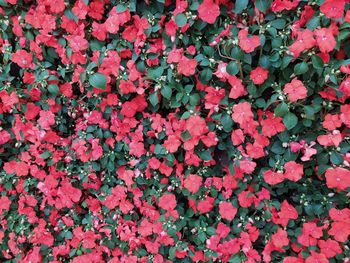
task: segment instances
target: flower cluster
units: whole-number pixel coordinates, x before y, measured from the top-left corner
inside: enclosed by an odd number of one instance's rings
[[[0,0],[0,186],[0,262],[71,262],[75,263],[124,262],[241,262],[326,263],[350,261],[350,193],[350,0],[143,0],[53,0]]]

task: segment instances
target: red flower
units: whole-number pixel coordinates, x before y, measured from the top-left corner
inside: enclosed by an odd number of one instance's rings
[[[348,127],[350,127],[350,105],[342,105],[340,108],[341,113],[340,118],[343,123]]]
[[[260,121],[262,128],[262,132],[264,136],[271,137],[285,130],[285,127],[283,123],[282,122],[282,118],[280,117],[274,117],[273,115],[271,116],[269,115],[267,119],[263,119]]]
[[[17,50],[12,56],[12,61],[19,65],[20,67],[24,68],[28,68],[32,67],[33,58],[32,54],[27,52],[28,51],[22,50]]]
[[[42,128],[46,130],[50,130],[51,129],[50,126],[54,124],[55,124],[55,115],[50,111],[43,111],[43,110],[39,112],[40,116],[38,120],[38,122]]]
[[[169,211],[174,210],[174,209],[176,206],[176,199],[174,194],[165,194],[161,196],[159,200],[158,206],[163,209]]]
[[[279,0],[274,0],[274,1],[271,6],[271,10],[274,12],[280,12],[284,10],[292,10],[296,8],[298,6],[299,2],[299,1],[280,0]]]
[[[71,47],[73,52],[77,52],[85,50],[89,47],[89,43],[88,42],[83,36],[79,35],[75,35],[71,36],[65,36],[69,43],[70,48]]]
[[[334,188],[340,191],[345,190],[349,187],[350,187],[350,171],[347,169],[339,167],[335,167],[337,168],[331,168],[327,170],[325,174],[327,187],[330,188]]]
[[[255,69],[251,71],[250,76],[250,77],[255,85],[258,85],[263,84],[268,77],[269,71],[265,69],[264,68],[259,66]]]
[[[301,81],[295,78],[289,83],[284,86],[284,92],[288,94],[288,98],[291,102],[295,102],[300,99],[303,99],[307,97],[307,90],[306,88]]]
[[[289,220],[292,219],[294,220],[298,218],[298,213],[296,209],[285,200],[284,200],[281,205],[280,212],[278,212],[278,218],[273,219],[274,223],[279,224],[284,227],[287,226]]]
[[[284,177],[283,173],[279,171],[277,172],[271,171],[273,170],[268,170],[263,173],[265,182],[271,185],[275,185],[280,183],[284,181],[285,178]]]
[[[340,246],[339,247],[339,243],[331,239],[326,239],[328,240],[319,240],[318,243],[318,247],[320,248],[320,252],[326,256],[327,258],[331,258],[336,256],[337,254],[341,254],[342,252],[342,250]]]
[[[201,186],[202,182],[202,178],[199,176],[195,174],[190,174],[184,181],[184,187],[192,193],[196,193],[199,189]]]
[[[320,7],[320,11],[326,15],[327,16],[325,17],[338,19],[343,17],[344,11],[345,1],[343,0],[325,0],[325,1]]]
[[[220,9],[218,5],[212,0],[205,0],[199,5],[198,10],[199,18],[206,22],[210,24],[214,24],[217,18],[220,14]]]
[[[342,123],[338,114],[333,115],[331,114],[326,114],[325,118],[322,124],[323,127],[330,131],[332,131],[338,128],[342,125]]]
[[[1,196],[0,199],[0,216],[3,210],[4,210],[8,211],[10,207],[11,203],[11,200],[6,196]]]
[[[219,205],[219,211],[220,215],[223,219],[232,220],[233,220],[237,212],[237,208],[236,208],[231,204],[233,203],[227,202],[221,202]]]
[[[294,161],[289,161],[284,165],[285,171],[285,178],[292,181],[296,182],[301,179],[304,173],[303,170],[303,165],[301,164],[299,164]]]
[[[174,135],[169,135],[168,139],[164,141],[164,142],[163,146],[171,153],[175,153],[181,145],[181,141],[177,139],[178,138]]]
[[[202,214],[207,213],[211,211],[213,207],[215,199],[211,197],[207,197],[207,198],[198,202],[197,207],[198,211]]]
[[[236,122],[242,125],[245,122],[249,121],[253,119],[254,115],[251,109],[251,104],[248,102],[241,102],[243,103],[239,103],[233,106],[232,111],[232,119]]]
[[[298,57],[303,51],[311,48],[315,46],[316,44],[316,39],[315,41],[313,32],[307,29],[300,31],[296,34],[298,34],[297,40],[290,46],[289,45],[289,50],[293,53],[294,57]]]
[[[186,76],[190,76],[194,74],[197,66],[197,61],[194,59],[189,59],[185,56],[182,56],[181,60],[180,60],[177,68],[178,72]]]
[[[229,98],[236,99],[247,94],[247,92],[242,82],[243,81],[239,79],[235,76],[229,76],[228,79],[229,84],[231,85],[231,89],[229,94]]]
[[[121,80],[119,86],[119,88],[121,92],[121,94],[127,94],[131,93],[136,92],[136,88],[133,83],[134,82],[130,81]]]
[[[256,48],[260,46],[260,37],[258,36],[248,36],[248,30],[244,29],[243,29],[239,31],[238,35],[239,41],[239,45],[242,50],[246,53],[250,53],[253,52]]]
[[[311,257],[310,255],[307,259],[306,257],[305,263],[328,263],[329,261],[324,254],[315,252],[316,251],[311,250]]]
[[[282,248],[288,245],[289,243],[288,235],[286,231],[280,228],[279,228],[276,233],[272,235],[271,240],[274,246],[278,248]]]
[[[326,53],[330,52],[334,49],[336,45],[336,41],[333,35],[332,30],[333,29],[327,28],[323,28],[319,29],[316,29],[314,32],[316,39],[317,44],[319,47],[321,52]]]

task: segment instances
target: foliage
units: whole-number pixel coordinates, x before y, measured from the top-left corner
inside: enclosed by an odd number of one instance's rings
[[[67,1],[0,0],[0,54],[2,62],[0,70],[0,169],[0,254],[1,262],[305,262],[349,262],[350,213],[349,204],[350,174],[349,168],[350,88],[350,4],[348,0],[233,0],[149,0],[141,1],[89,0]]]

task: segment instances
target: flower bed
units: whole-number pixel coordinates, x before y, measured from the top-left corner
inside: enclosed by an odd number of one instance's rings
[[[307,262],[349,262],[350,211],[349,206],[350,173],[349,169],[350,87],[350,1],[346,0],[241,0],[139,1],[93,0],[63,1],[0,0],[0,55],[2,63],[0,70],[0,258],[1,262],[234,262]]]

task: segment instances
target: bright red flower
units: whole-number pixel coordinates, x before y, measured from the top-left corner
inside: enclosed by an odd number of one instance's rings
[[[202,0],[204,1],[200,4],[198,8],[198,12],[199,18],[206,22],[210,24],[214,24],[217,18],[220,14],[220,9],[218,5],[212,0]]]
[[[339,247],[339,243],[331,239],[326,239],[328,240],[319,240],[318,243],[318,247],[320,248],[320,252],[326,256],[327,258],[331,258],[336,256],[337,254],[341,254],[342,252],[342,250],[340,246]]]
[[[289,161],[284,165],[285,171],[285,175],[284,175],[286,179],[296,182],[300,180],[302,177],[304,173],[303,170],[303,165],[301,164],[299,164],[294,161]]]
[[[275,185],[280,183],[284,181],[285,178],[282,172],[278,171],[279,172],[275,172],[271,170],[268,170],[263,173],[265,182],[271,185]]]
[[[331,133],[329,133],[325,135],[321,135],[317,137],[317,141],[323,146],[334,146],[338,147],[339,145],[342,141],[342,135],[339,130],[335,130]]]
[[[264,83],[268,77],[269,71],[265,69],[264,68],[259,66],[260,67],[258,67],[251,71],[250,76],[251,79],[255,85],[260,85]]]
[[[239,41],[239,45],[242,50],[246,53],[250,53],[254,51],[256,48],[260,46],[260,37],[258,36],[248,36],[248,30],[244,29],[243,29],[239,31],[238,35]]]
[[[338,128],[342,125],[342,120],[341,122],[340,118],[338,114],[331,115],[333,114],[326,114],[325,118],[322,124],[323,127],[330,131],[332,131]]]
[[[288,245],[289,243],[288,235],[286,231],[281,228],[279,228],[276,233],[272,235],[271,240],[274,246],[278,248],[282,248]]]
[[[17,50],[12,56],[12,61],[17,64],[22,68],[28,68],[32,67],[33,57],[33,55],[24,50]]]
[[[325,174],[327,187],[330,188],[334,188],[340,191],[345,190],[350,187],[350,171],[347,169],[339,167],[335,167],[337,168],[331,168],[327,170]]]
[[[86,50],[89,46],[89,44],[88,42],[83,36],[79,35],[70,35],[64,37],[68,40],[69,44],[70,48],[71,47],[73,52],[77,52]]]
[[[305,258],[305,263],[327,263],[329,262],[325,255],[321,254],[323,253],[318,253],[313,250],[311,250],[311,256],[309,256],[306,260]]]
[[[4,210],[8,211],[10,207],[11,203],[11,200],[6,196],[1,196],[0,199],[0,215],[2,214],[3,210]]]
[[[174,135],[169,135],[168,139],[164,141],[164,142],[163,146],[171,153],[175,153],[181,145],[181,141]]]
[[[251,108],[251,104],[248,102],[242,102],[233,106],[232,111],[232,119],[236,122],[242,125],[245,122],[249,121],[253,119],[254,115]]]
[[[350,105],[341,105],[340,109],[341,113],[340,118],[343,123],[348,127],[350,127]]]
[[[211,197],[207,197],[207,198],[198,202],[197,207],[198,211],[202,214],[207,213],[211,211],[213,207],[215,199]]]
[[[320,7],[320,11],[326,15],[326,17],[331,18],[337,19],[342,18],[344,14],[344,10],[345,2],[344,0],[325,0],[325,1]]]
[[[174,194],[163,194],[159,199],[159,201],[158,206],[163,209],[169,211],[174,210],[174,209],[176,206],[177,202]]]
[[[198,191],[202,184],[202,177],[199,176],[195,174],[189,174],[185,180],[184,181],[184,187],[192,193],[196,193]]]
[[[242,82],[243,81],[239,79],[235,76],[229,76],[228,79],[229,84],[231,85],[231,89],[229,94],[229,98],[236,99],[247,94],[247,92]]]
[[[219,211],[220,215],[223,219],[232,220],[233,220],[237,212],[237,208],[236,208],[231,204],[233,203],[227,202],[221,202],[219,205]]]
[[[290,46],[289,45],[289,50],[293,53],[294,57],[298,57],[302,52],[315,46],[316,44],[316,39],[315,41],[313,32],[307,29],[298,32],[297,40]]]
[[[262,127],[262,132],[264,136],[271,137],[281,132],[283,132],[286,128],[282,121],[282,119],[281,117],[277,117],[271,116],[273,117],[268,116],[268,118],[264,119],[263,118],[260,122]]]
[[[284,10],[292,10],[296,8],[298,6],[299,2],[299,1],[280,0],[279,0],[274,0],[274,1],[271,6],[271,10],[274,12],[280,12]]]
[[[307,97],[307,90],[306,88],[301,81],[295,78],[291,81],[291,82],[285,85],[283,90],[284,90],[285,93],[288,94],[288,98],[291,102],[295,102],[300,99],[303,99]]]
[[[197,61],[194,59],[189,59],[185,56],[183,56],[179,62],[177,69],[179,73],[180,73],[186,76],[190,76],[194,74],[197,66]]]
[[[298,242],[302,245],[307,247],[310,246],[315,246],[317,243],[317,239],[321,237],[323,234],[323,228],[316,225],[316,223],[312,222],[308,222],[303,224],[302,231],[301,235],[298,236]]]
[[[336,45],[336,41],[333,35],[332,30],[333,29],[327,28],[322,28],[320,29],[316,29],[314,32],[316,39],[317,45],[318,45],[321,52],[326,53],[333,51]]]
[[[294,220],[298,218],[298,213],[296,209],[285,200],[284,200],[281,205],[280,212],[278,212],[278,218],[274,219],[274,223],[279,224],[284,227],[287,226],[288,223],[290,219]]]

